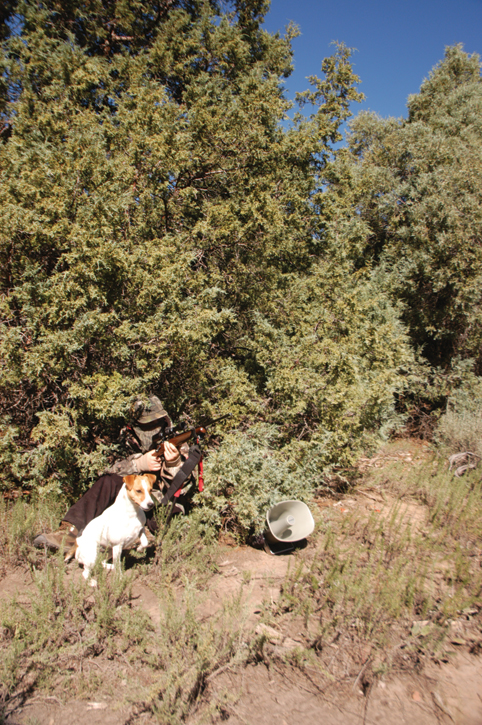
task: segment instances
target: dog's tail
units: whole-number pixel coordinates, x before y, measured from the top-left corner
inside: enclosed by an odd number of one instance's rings
[[[66,554],[64,558],[64,562],[67,563],[72,559],[74,558],[78,547],[77,541],[75,541],[75,542],[71,547]]]

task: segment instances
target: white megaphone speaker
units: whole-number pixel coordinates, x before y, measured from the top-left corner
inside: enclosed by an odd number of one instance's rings
[[[283,501],[275,505],[267,511],[266,520],[267,526],[264,533],[265,542],[268,546],[270,553],[280,553],[294,549],[296,543],[302,541],[313,532],[315,524],[313,517],[307,505],[301,501],[295,500]]]

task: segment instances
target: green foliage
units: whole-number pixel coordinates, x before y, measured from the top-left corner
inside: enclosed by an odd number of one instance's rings
[[[42,553],[32,547],[32,540],[38,531],[56,528],[59,519],[64,512],[64,503],[56,502],[53,497],[49,497],[48,501],[37,502],[36,504],[28,504],[20,497],[14,503],[6,501],[4,497],[0,497],[0,577],[9,568],[24,566],[26,562],[32,566],[38,566]]]
[[[159,590],[160,595],[165,588],[180,584],[184,581],[195,582],[199,588],[203,589],[208,578],[215,572],[218,553],[216,533],[215,529],[206,522],[203,512],[197,509],[192,510],[188,516],[173,516],[166,529],[166,521],[168,514],[168,509],[164,507],[157,507],[156,512],[158,524],[156,547],[155,568],[156,576],[151,578],[151,586]]]
[[[73,497],[86,488],[116,452],[116,435],[135,395],[157,391],[172,416],[232,412],[235,423],[264,418],[266,374],[259,346],[253,343],[259,313],[268,317],[296,275],[308,274],[314,258],[317,210],[311,196],[322,184],[321,172],[357,95],[348,49],[341,45],[323,65],[324,80],[313,77],[315,112],[308,119],[298,116],[292,128],[286,131],[279,125],[290,105],[283,96],[281,80],[291,72],[291,28],[284,39],[261,28],[266,5],[258,0],[234,1],[223,15],[215,3],[179,0],[146,6],[141,2],[41,3],[26,0],[14,5],[20,16],[19,34],[6,32],[2,59],[10,97],[9,136],[0,147],[0,408],[3,413],[4,488],[15,486]]]
[[[405,376],[413,361],[404,330],[395,311],[372,276],[356,274],[351,266],[337,259],[315,265],[309,277],[294,281],[269,318],[259,315],[256,336],[259,360],[264,367],[273,420],[285,433],[285,442],[295,460],[311,468],[319,485],[321,472],[334,464],[345,466],[353,462],[353,458],[361,448],[373,442],[379,434],[387,434],[400,422],[394,409],[395,395],[401,393],[406,385]]]
[[[287,131],[280,124],[289,108],[279,81],[291,72],[293,27],[284,38],[263,31],[264,1],[232,2],[223,15],[215,2],[178,0],[146,6],[141,2],[36,3],[24,0],[10,3],[2,17],[3,116],[8,131],[0,148],[0,310],[0,383],[2,488],[18,487],[71,496],[86,488],[116,452],[116,435],[135,395],[157,391],[174,417],[230,412],[245,427],[259,420],[278,426],[280,456],[314,488],[331,467],[349,465],[359,450],[398,424],[395,405],[421,373],[399,320],[401,314],[413,342],[434,364],[447,363],[455,352],[478,359],[480,348],[479,302],[480,142],[478,104],[481,86],[479,60],[452,47],[409,103],[408,121],[383,120],[363,113],[353,124],[349,149],[333,152],[351,101],[360,99],[348,49],[342,44],[322,64],[323,78],[310,77],[311,89],[298,95],[298,103],[315,107],[309,118],[298,114]],[[16,33],[6,20],[18,12]]]
[[[208,484],[203,493],[196,496],[202,507],[199,513],[201,519],[211,526],[232,532],[245,539],[250,535],[262,533],[266,522],[266,514],[269,508],[279,501],[290,499],[309,500],[312,490],[311,483],[302,469],[291,462],[288,457],[276,449],[276,440],[279,434],[275,427],[264,424],[252,425],[247,432],[235,432],[226,434],[222,446],[210,453],[205,463],[205,473]]]
[[[381,119],[372,114],[360,114],[353,123],[350,144],[352,166],[344,156],[344,166],[333,172],[338,197],[346,187],[350,199],[356,206],[361,230],[351,251],[358,266],[378,264],[385,289],[392,299],[402,304],[402,313],[415,346],[421,349],[431,364],[447,366],[455,355],[474,358],[479,373],[481,344],[480,307],[482,297],[481,210],[482,167],[480,106],[482,94],[479,56],[468,56],[459,45],[446,49],[445,58],[435,67],[417,95],[409,96],[407,120]]]

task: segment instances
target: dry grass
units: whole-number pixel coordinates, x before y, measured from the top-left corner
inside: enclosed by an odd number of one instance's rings
[[[131,708],[130,724],[138,721],[180,723],[216,718],[216,713],[229,711],[231,694],[208,687],[219,672],[239,670],[251,661],[287,669],[296,667],[322,689],[349,680],[364,688],[389,671],[422,667],[427,660],[444,661],[450,658],[454,631],[463,631],[463,640],[474,653],[482,648],[481,591],[482,489],[477,470],[457,479],[438,456],[404,441],[391,444],[378,457],[364,461],[363,480],[334,507],[335,500],[325,501],[308,547],[295,553],[278,601],[266,602],[261,620],[286,636],[297,636],[288,648],[273,644],[265,633],[255,634],[244,620],[240,594],[209,618],[200,614],[208,583],[216,569],[219,546],[194,515],[173,521],[154,557],[135,555],[128,561],[129,571],[118,578],[98,571],[99,588],[94,591],[65,571],[60,555],[47,558],[42,567],[29,542],[38,525],[38,516],[57,520],[58,512],[18,504],[12,509],[0,508],[3,527],[0,546],[9,567],[29,560],[35,587],[30,597],[0,606],[0,699],[4,715],[14,711],[31,692],[68,693],[70,697],[94,696],[94,692],[123,691],[124,704]],[[157,626],[133,600],[131,587],[135,578],[146,583],[157,598],[161,622]],[[114,661],[123,661],[130,672],[129,687],[119,688],[120,673],[109,668]]]
[[[399,444],[388,447],[380,467],[366,468],[362,489],[379,502],[369,514],[355,488],[351,495],[358,499],[355,508],[336,515],[327,507],[318,527],[316,549],[300,557],[285,583],[272,623],[281,628],[293,617],[302,622],[305,643],[296,654],[301,668],[315,660],[326,674],[326,682],[363,665],[365,679],[382,674],[394,667],[421,666],[428,657],[438,661],[448,658],[453,622],[470,620],[474,652],[481,645],[480,600],[482,581],[480,539],[482,532],[482,486],[475,471],[463,478],[455,478],[442,459],[433,454],[416,460],[400,455]]]
[[[213,711],[224,704],[226,698],[223,694],[207,703],[204,693],[211,675],[221,668],[241,664],[249,660],[251,650],[239,597],[225,605],[216,616],[205,622],[197,613],[205,593],[205,582],[215,569],[216,547],[206,539],[206,532],[198,530],[194,519],[173,522],[154,559],[135,555],[126,562],[136,566],[118,576],[108,573],[99,565],[96,570],[97,588],[93,590],[76,571],[66,571],[61,552],[48,558],[42,569],[38,570],[32,564],[33,590],[0,605],[0,722],[15,711],[33,691],[51,695],[93,699],[96,692],[123,693],[123,705],[131,708],[131,722],[148,714],[154,722],[181,723],[207,708]],[[157,592],[161,624],[155,627],[148,613],[136,604],[131,593],[134,579],[148,581],[152,590]],[[15,540],[16,517],[7,512],[5,520],[10,526],[4,537],[6,548]],[[124,674],[112,666],[113,662],[123,662],[129,671],[128,686],[119,684]],[[204,545],[199,544],[203,534]]]

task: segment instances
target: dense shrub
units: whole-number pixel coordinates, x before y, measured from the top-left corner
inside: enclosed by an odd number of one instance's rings
[[[232,413],[231,431],[205,461],[213,486],[204,497],[204,518],[247,534],[260,529],[265,510],[278,497],[306,498],[325,483],[326,474],[350,467],[358,453],[401,424],[402,400],[430,386],[440,409],[451,392],[447,370],[455,353],[480,365],[481,244],[480,63],[455,46],[409,102],[409,118],[403,122],[364,114],[354,122],[349,148],[338,150],[341,124],[350,116],[349,103],[360,98],[347,47],[339,45],[297,103],[313,108],[312,116],[295,115],[289,128],[282,124],[290,107],[281,84],[291,71],[293,27],[283,38],[261,28],[266,5],[262,0],[231,0],[222,13],[215,1],[184,0],[147,6],[139,0],[107,3],[12,0],[1,15],[0,148],[0,490],[21,488],[43,496],[77,497],[119,452],[118,434],[136,395],[157,392],[175,420]],[[428,374],[443,377],[445,386],[428,385]]]
[[[285,38],[265,32],[260,25],[266,7],[259,0],[233,1],[227,13],[218,15],[215,3],[179,0],[146,13],[142,3],[70,4],[61,10],[56,2],[25,1],[16,6],[19,16],[2,48],[6,98],[4,118],[9,130],[0,146],[0,387],[2,486],[75,495],[84,490],[116,452],[116,436],[136,394],[158,393],[173,417],[230,412],[246,425],[265,416],[265,376],[252,343],[256,312],[266,312],[294,275],[309,274],[316,211],[310,197],[348,110],[349,101],[357,97],[347,48],[341,47],[324,64],[325,81],[313,78],[315,113],[286,130],[280,124],[289,106],[282,93],[281,79],[291,72],[291,29]]]
[[[451,454],[466,452],[474,453],[482,459],[482,379],[472,375],[464,384],[456,388],[448,398],[446,410],[440,418],[436,434],[437,441],[448,449]]]
[[[284,451],[289,449],[294,458],[312,471],[312,477],[318,487],[322,482],[321,474],[334,465],[345,466],[352,464],[359,451],[395,429],[402,422],[395,409],[396,396],[406,388],[407,374],[414,362],[404,329],[386,296],[379,288],[375,277],[357,274],[350,265],[337,259],[324,262],[314,267],[309,277],[295,280],[283,298],[277,300],[276,311],[269,316],[259,316],[256,331],[257,354],[266,374],[266,390],[269,396],[270,419],[284,431]]]
[[[198,495],[198,503],[202,506],[201,517],[207,523],[234,533],[243,538],[261,533],[265,525],[266,513],[271,506],[283,500],[294,499],[308,501],[312,494],[311,482],[303,469],[292,462],[277,448],[277,440],[279,433],[273,425],[260,424],[251,426],[248,432],[233,432],[226,435],[222,446],[211,452],[206,461],[205,468],[207,485],[204,492]]]

